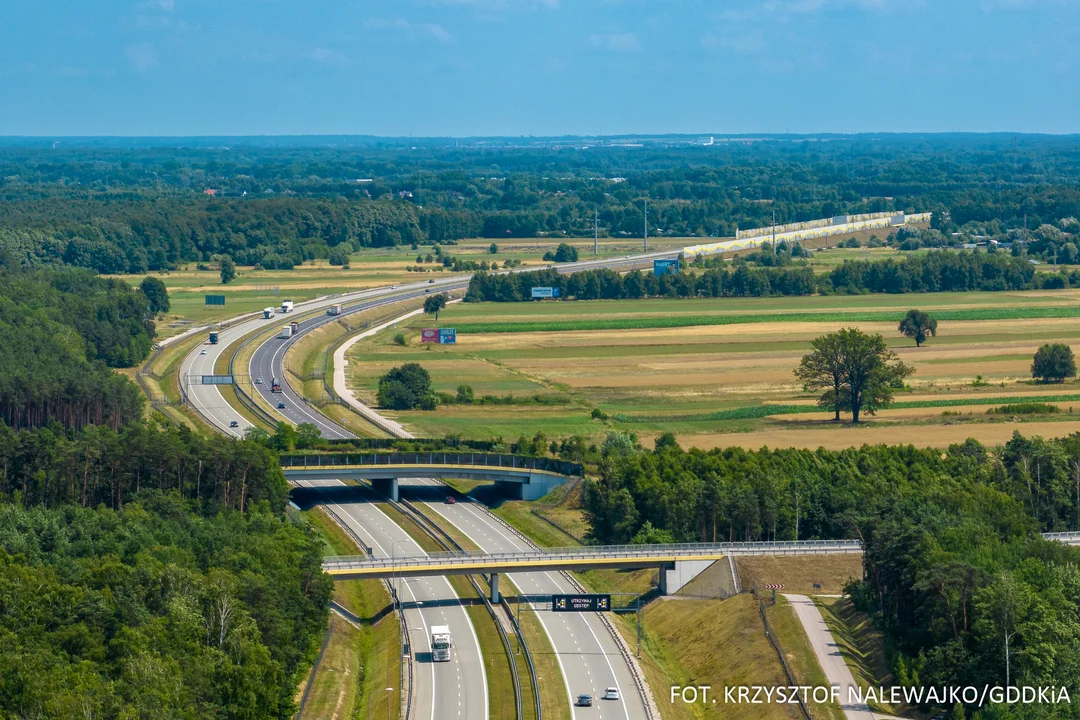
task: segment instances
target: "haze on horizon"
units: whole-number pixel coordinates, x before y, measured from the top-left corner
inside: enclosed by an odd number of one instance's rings
[[[291,4],[277,0],[148,0],[58,1],[47,3],[10,3],[0,15],[0,135],[62,136],[79,135],[145,136],[350,134],[392,136],[478,136],[700,133],[937,132],[958,131],[1075,133],[1080,112],[1080,1],[1062,0],[733,0],[720,6],[706,0],[398,0],[347,4],[319,0]]]

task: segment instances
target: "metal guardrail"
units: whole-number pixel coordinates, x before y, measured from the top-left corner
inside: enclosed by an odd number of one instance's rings
[[[596,546],[549,548],[532,552],[512,552],[490,553],[472,550],[462,550],[428,553],[422,556],[409,555],[399,556],[394,560],[383,558],[370,559],[363,556],[328,556],[323,564],[338,567],[380,567],[449,564],[462,560],[488,562],[495,564],[510,561],[566,559],[643,559],[707,553],[755,555],[766,554],[809,554],[862,552],[861,542],[855,540],[827,541],[755,542]]]
[[[468,465],[509,469],[543,471],[568,476],[582,476],[584,468],[581,464],[549,458],[516,455],[469,452],[443,452],[348,453],[315,453],[299,455],[286,455],[280,457],[282,467],[291,468],[307,467],[311,468],[345,466],[410,465]]]

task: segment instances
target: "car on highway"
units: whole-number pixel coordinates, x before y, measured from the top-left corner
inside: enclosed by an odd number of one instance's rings
[[[430,293],[430,289],[429,288],[424,290],[425,293]]]
[[[280,409],[284,409],[286,408],[286,404],[283,402],[279,402],[277,406],[279,410]]]
[[[445,504],[456,504],[456,500],[455,497],[451,496],[447,496],[445,499]]]
[[[263,380],[261,377],[258,377],[254,379],[255,384],[262,384]]]
[[[435,282],[435,280],[433,279],[429,279],[428,283],[430,284],[434,284]]]
[[[207,353],[208,352],[204,349],[200,351],[200,355],[206,355]]]
[[[602,697],[603,700],[619,700],[619,690],[615,687],[609,687],[605,689],[605,693]]]
[[[592,707],[592,696],[587,694],[580,694],[577,699],[575,705],[579,707]]]
[[[231,428],[235,428],[239,427],[238,421],[234,420],[232,422],[231,420],[229,427]]]

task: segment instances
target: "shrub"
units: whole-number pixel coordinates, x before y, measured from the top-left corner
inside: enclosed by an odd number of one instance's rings
[[[403,346],[407,346],[407,339],[404,334],[399,332],[393,336],[393,341],[396,345]]]
[[[1033,402],[1026,402],[1005,405],[988,409],[986,414],[1011,415],[1040,414],[1051,414],[1061,412],[1060,408],[1053,404]]]

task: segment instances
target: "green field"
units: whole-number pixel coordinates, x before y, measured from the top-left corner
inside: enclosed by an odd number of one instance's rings
[[[1069,342],[1080,333],[1080,290],[1051,291],[721,299],[455,304],[443,311],[437,325],[458,328],[457,346],[420,344],[419,328],[436,324],[431,317],[417,317],[396,330],[354,345],[348,354],[348,380],[360,397],[373,404],[378,377],[396,364],[418,362],[431,373],[436,391],[453,394],[460,383],[471,386],[477,399],[487,396],[498,403],[440,406],[437,410],[388,413],[419,434],[514,438],[539,431],[553,437],[581,434],[596,438],[613,429],[632,430],[644,438],[671,429],[686,444],[698,446],[784,444],[839,446],[888,440],[947,444],[971,435],[994,443],[1008,436],[1015,417],[987,417],[986,408],[1020,402],[1046,402],[1061,405],[1061,414],[1026,416],[1035,433],[1080,431],[1069,402],[1080,408],[1080,385],[1040,385],[1030,382],[1031,356],[1042,342]],[[811,338],[850,325],[881,334],[916,372],[893,406],[856,428],[832,423],[792,375]],[[926,310],[939,319],[939,335],[922,348],[897,333],[896,323],[911,306]],[[392,336],[403,331],[408,345],[395,345]],[[593,420],[592,409],[599,409],[606,418]]]

